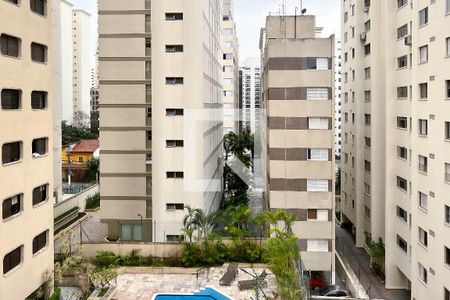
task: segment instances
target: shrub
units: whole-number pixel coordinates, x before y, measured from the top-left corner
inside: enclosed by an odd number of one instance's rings
[[[86,198],[86,209],[95,209],[99,207],[100,207],[100,195],[99,193],[95,193],[95,194]]]
[[[60,298],[61,290],[60,288],[56,288],[55,287],[54,292],[49,298],[49,300],[59,300]]]
[[[99,251],[96,256],[93,262],[97,266],[101,268],[110,267],[108,266],[115,265],[120,265],[119,261],[120,263],[121,256],[114,253],[110,251]]]

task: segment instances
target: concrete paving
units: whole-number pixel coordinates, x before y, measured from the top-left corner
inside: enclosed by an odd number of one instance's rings
[[[407,300],[411,299],[410,291],[404,290],[398,290],[386,289],[383,284],[379,280],[373,273],[370,268],[370,259],[366,252],[362,249],[355,247],[352,236],[345,230],[336,224],[336,249],[344,260],[345,259],[355,273],[371,299],[402,300]]]
[[[251,297],[255,298],[255,290],[240,291],[237,285],[237,280],[243,280],[252,279],[249,275],[240,270],[238,276],[231,286],[219,286],[219,280],[225,271],[225,267],[220,268],[210,268],[208,272],[205,270],[200,273],[198,280],[196,274],[132,274],[126,273],[118,276],[117,281],[117,287],[112,296],[113,299],[128,300],[148,300],[152,299],[153,295],[160,293],[189,293],[196,292],[205,287],[213,287],[225,295],[237,300],[247,300]],[[268,274],[267,279],[267,286],[263,289],[267,296],[273,297],[276,287],[276,283],[275,276],[267,269],[265,269]],[[261,273],[264,269],[255,269],[257,274]],[[252,268],[245,271],[253,272]],[[260,294],[261,299],[264,294]]]

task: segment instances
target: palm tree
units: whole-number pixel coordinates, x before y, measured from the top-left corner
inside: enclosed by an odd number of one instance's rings
[[[185,206],[188,212],[183,219],[183,231],[188,237],[191,244],[195,232],[197,232],[197,239],[205,239],[213,230],[215,225],[215,221],[216,215],[214,214],[209,214],[207,215],[203,209],[194,209],[189,206]]]

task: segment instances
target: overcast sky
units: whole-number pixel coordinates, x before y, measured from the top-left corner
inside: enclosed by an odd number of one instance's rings
[[[295,6],[300,7],[301,0],[234,0],[234,12],[237,25],[238,37],[240,45],[240,61],[245,61],[247,57],[259,56],[259,39],[260,29],[264,26],[265,18],[269,13],[278,14],[284,1],[286,4],[286,14],[294,14]],[[317,27],[324,27],[323,36],[327,36],[334,33],[338,38],[340,35],[340,23],[339,19],[340,13],[340,0],[303,0],[303,7],[307,9],[307,14],[312,14],[317,16]],[[95,53],[97,30],[97,9],[95,0],[71,0],[75,7],[84,9],[92,15],[91,21],[92,49],[93,53]]]

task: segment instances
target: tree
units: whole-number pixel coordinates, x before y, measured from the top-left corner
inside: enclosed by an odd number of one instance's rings
[[[99,135],[92,133],[88,130],[83,128],[78,128],[68,124],[67,125],[67,121],[62,121],[61,125],[62,131],[62,145],[67,145],[85,139],[97,139]]]
[[[87,163],[88,171],[86,176],[86,180],[91,181],[97,181],[99,173],[99,168],[100,162],[98,158],[92,157]]]
[[[76,127],[84,129],[90,129],[90,116],[89,116],[85,113],[81,111],[78,111],[74,113],[73,120],[74,120],[73,123]]]

